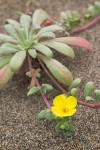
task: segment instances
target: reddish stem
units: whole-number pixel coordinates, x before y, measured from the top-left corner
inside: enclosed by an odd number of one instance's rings
[[[28,54],[28,63],[30,71],[32,75],[32,77],[34,80],[36,84],[39,89],[41,88],[41,86],[38,81],[34,73],[31,62],[30,56]],[[51,110],[51,107],[45,95],[42,95],[43,98],[45,103],[50,110]]]
[[[73,34],[78,33],[85,30],[85,29],[89,28],[94,25],[98,22],[100,22],[100,16],[97,17],[90,22],[83,26],[70,32],[70,35],[75,35]]]
[[[81,105],[93,108],[100,108],[100,104],[94,104],[88,103],[81,101],[77,102]]]

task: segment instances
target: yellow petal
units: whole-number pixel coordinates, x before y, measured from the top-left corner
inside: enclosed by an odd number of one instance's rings
[[[77,99],[75,97],[71,96],[69,96],[66,100],[66,104],[69,109],[72,108],[72,109],[76,107],[77,105]]]
[[[71,116],[74,115],[75,111],[76,113],[76,109],[71,109],[73,110],[70,110],[64,113],[63,116],[63,117],[67,116]]]
[[[66,98],[64,94],[62,94],[56,97],[55,98],[53,101],[53,105],[56,106],[65,106],[66,104]]]
[[[50,108],[52,109],[51,110],[53,114],[59,117],[63,117],[64,115],[64,113],[63,108],[58,107],[54,106]]]

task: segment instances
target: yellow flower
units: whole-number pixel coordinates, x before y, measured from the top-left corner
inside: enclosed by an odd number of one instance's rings
[[[53,101],[53,105],[55,105],[51,107],[52,113],[56,115],[57,116],[62,117],[71,116],[76,112],[76,108],[75,108],[77,105],[77,99],[75,97],[71,96],[70,95],[67,99],[64,94],[62,94],[56,97],[55,98]]]

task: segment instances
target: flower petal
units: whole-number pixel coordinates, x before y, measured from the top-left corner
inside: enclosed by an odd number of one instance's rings
[[[65,106],[66,104],[66,98],[64,94],[62,94],[60,95],[55,97],[55,99],[53,101],[53,105],[56,106]]]
[[[77,99],[75,97],[71,96],[69,96],[66,100],[66,104],[69,109],[72,108],[72,109],[76,107],[77,105]]]
[[[51,110],[53,114],[59,117],[63,117],[64,116],[64,112],[62,108],[54,106],[50,108],[52,109]]]
[[[75,111],[76,113],[76,109],[72,109],[67,112],[65,112],[63,117],[67,116],[71,116],[74,115]]]

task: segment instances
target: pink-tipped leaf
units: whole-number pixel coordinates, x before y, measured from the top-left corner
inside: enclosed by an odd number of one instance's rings
[[[89,42],[83,38],[77,37],[63,37],[61,38],[57,38],[52,40],[54,41],[61,42],[69,45],[76,46],[84,48],[89,51],[91,50],[91,47]]]
[[[73,80],[72,74],[71,73],[66,67],[56,60],[51,58],[48,58],[41,54],[38,54],[38,58],[39,56],[41,60],[42,58],[42,60],[46,65],[49,70],[57,80],[66,85],[70,85]]]
[[[9,64],[5,66],[1,69],[0,70],[0,90],[5,86],[12,77],[14,74],[15,73],[11,71]]]

